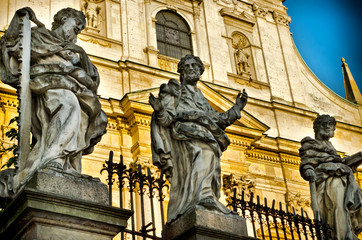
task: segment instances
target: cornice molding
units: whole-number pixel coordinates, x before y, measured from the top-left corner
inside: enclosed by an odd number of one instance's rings
[[[247,160],[251,161],[255,160],[263,162],[280,163],[280,159],[278,154],[276,153],[271,152],[259,149],[249,149],[245,151],[245,154],[247,158]]]
[[[242,11],[242,12],[232,8],[222,8],[220,11],[221,16],[225,18],[226,17],[232,18],[232,19],[240,21],[245,22],[253,26],[255,25],[256,21],[255,17],[249,14],[245,11]]]

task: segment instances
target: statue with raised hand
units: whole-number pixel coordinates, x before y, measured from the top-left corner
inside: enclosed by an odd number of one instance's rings
[[[312,207],[316,218],[325,222],[333,229],[333,239],[340,240],[351,240],[356,239],[362,225],[362,192],[356,181],[352,170],[362,162],[361,152],[345,158],[341,158],[329,140],[334,134],[336,123],[335,119],[328,115],[321,115],[315,119],[313,126],[315,134],[315,139],[306,136],[301,142],[302,145],[299,152],[301,158],[300,171],[302,177],[306,180],[310,182],[311,191]]]
[[[70,8],[65,8],[55,14],[51,30],[46,29],[42,23],[38,21],[33,11],[29,8],[24,8],[17,11],[0,43],[1,50],[0,61],[1,81],[23,91],[18,71],[19,66],[24,66],[28,65],[29,73],[28,85],[31,96],[31,114],[27,117],[30,124],[32,138],[31,149],[27,155],[25,161],[18,165],[13,175],[5,182],[0,180],[0,196],[6,197],[16,193],[33,175],[38,170],[47,169],[76,176],[81,176],[81,159],[83,155],[92,153],[94,147],[100,140],[102,136],[106,132],[107,116],[101,109],[100,103],[97,97],[97,90],[99,83],[98,71],[82,48],[76,44],[77,36],[86,26],[86,20],[83,12]],[[24,30],[30,32],[30,59],[25,62],[22,55],[25,50],[20,41],[24,35],[18,31],[24,26],[21,18],[26,15],[29,20],[34,22],[38,26]],[[25,110],[20,105],[20,118]],[[20,131],[20,138],[26,137]]]
[[[158,97],[150,93],[149,102],[154,109],[151,123],[152,151],[153,163],[164,171],[171,185],[167,221],[170,222],[187,211],[190,207],[200,206],[205,208],[222,212],[227,214],[232,212],[219,202],[221,182],[221,176],[220,159],[222,152],[226,150],[230,142],[224,130],[228,126],[241,117],[241,111],[247,103],[247,94],[245,90],[237,96],[235,105],[226,112],[220,113],[213,109],[202,93],[196,86],[204,69],[204,65],[198,57],[191,55],[187,55],[180,60],[177,70],[180,74],[180,83],[173,78],[166,84],[161,85]]]

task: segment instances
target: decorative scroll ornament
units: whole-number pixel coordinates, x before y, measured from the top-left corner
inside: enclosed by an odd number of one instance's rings
[[[240,33],[234,33],[232,36],[232,45],[234,49],[234,55],[236,68],[237,70],[237,74],[241,75],[244,73],[250,73],[250,69],[249,60],[250,55],[247,50],[250,46],[248,39],[242,34]]]
[[[103,47],[112,48],[112,44],[106,41],[99,39],[97,39],[93,37],[85,35],[78,35],[78,38],[83,41],[93,43],[91,44],[96,44],[101,46]]]

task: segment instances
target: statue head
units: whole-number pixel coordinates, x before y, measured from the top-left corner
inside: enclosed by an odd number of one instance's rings
[[[200,78],[205,69],[203,64],[199,57],[192,55],[187,55],[182,58],[178,64],[178,68],[177,72],[180,73],[180,80],[182,84],[184,81],[188,84],[195,85]]]
[[[330,116],[331,115],[319,115],[315,120],[313,124],[313,128],[315,133],[315,138],[319,140],[328,140],[334,136],[334,134],[336,123],[335,118]]]
[[[66,41],[70,41],[75,43],[77,39],[77,35],[85,28],[86,24],[86,19],[84,13],[80,11],[76,10],[72,8],[64,8],[57,12],[54,16],[54,21],[53,21],[51,30],[56,32],[56,30],[60,31],[62,35]]]

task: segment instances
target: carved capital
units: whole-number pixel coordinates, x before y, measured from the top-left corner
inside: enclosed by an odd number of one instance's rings
[[[193,12],[195,18],[198,19],[200,18],[200,15],[201,11],[199,7],[194,7]]]
[[[311,207],[311,203],[309,197],[305,196],[304,195],[303,197],[301,193],[292,193],[288,191],[285,196],[285,200],[287,204],[291,207],[294,207],[297,212],[299,212],[301,208],[305,209]]]
[[[255,188],[256,184],[254,180],[248,178],[247,175],[243,175],[239,177],[236,177],[232,174],[228,175],[223,175],[223,190],[226,196],[226,201],[228,202],[232,202],[231,198],[233,197],[233,189],[237,189],[237,194],[240,195],[244,192],[244,196],[249,197],[251,193],[255,191]]]
[[[266,17],[267,13],[268,13],[267,10],[264,9],[258,6],[254,3],[252,9],[255,15],[259,17]]]
[[[273,17],[276,23],[279,24],[283,25],[288,26],[291,21],[291,18],[290,17],[279,13],[275,11],[273,13]]]

